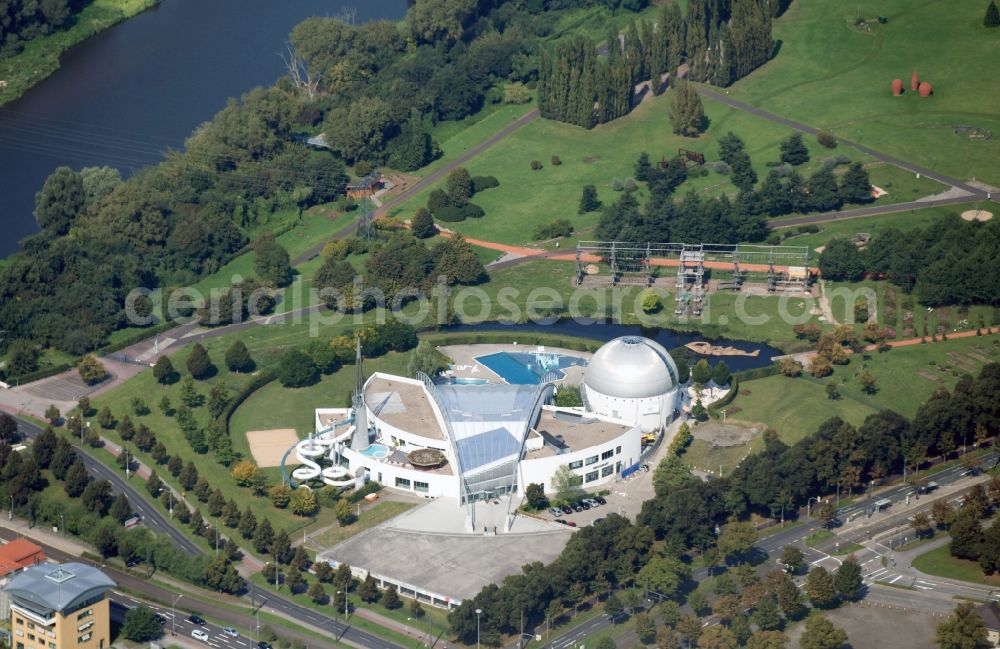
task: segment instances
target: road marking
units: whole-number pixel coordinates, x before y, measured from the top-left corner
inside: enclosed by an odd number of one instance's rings
[[[903,578],[903,575],[898,575],[895,577],[890,581],[888,582],[891,584],[895,584],[898,580]]]
[[[914,584],[914,588],[915,587],[922,590],[932,590],[932,587],[920,585],[921,584]]]

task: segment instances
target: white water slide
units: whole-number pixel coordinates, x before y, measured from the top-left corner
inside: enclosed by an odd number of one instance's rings
[[[292,477],[300,483],[312,480],[320,476],[324,483],[336,487],[346,487],[355,485],[355,479],[348,470],[336,464],[336,438],[331,432],[326,434],[305,439],[299,442],[296,446],[297,459],[304,465],[292,471]],[[316,460],[325,456],[334,464],[323,469]]]

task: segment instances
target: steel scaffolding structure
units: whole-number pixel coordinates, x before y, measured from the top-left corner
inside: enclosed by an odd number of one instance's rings
[[[738,289],[750,275],[766,278],[770,290],[804,286],[807,280],[810,256],[809,248],[802,246],[781,246],[746,244],[730,244],[640,243],[609,241],[579,241],[576,251],[576,284],[582,284],[588,265],[597,262],[607,264],[611,273],[612,285],[635,284],[650,286],[655,279],[658,267],[677,265],[676,288],[680,291],[689,287],[700,292],[703,287],[706,268],[729,269],[731,279],[720,280],[719,287]]]

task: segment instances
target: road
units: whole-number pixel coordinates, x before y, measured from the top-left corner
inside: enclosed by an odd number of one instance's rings
[[[398,645],[297,604],[273,593],[266,593],[266,610],[295,621],[313,626],[328,632],[347,644],[374,649],[397,649]],[[115,492],[126,494],[133,509],[142,516],[144,524],[155,533],[167,535],[180,547],[193,556],[202,554],[201,549],[176,528],[161,514],[146,503],[141,494],[114,471],[85,452],[79,452],[81,459],[91,474],[110,481]],[[19,431],[28,438],[32,438],[43,430],[31,422],[18,418]],[[206,615],[218,616],[206,611]]]
[[[157,510],[148,504],[134,488],[118,473],[83,450],[78,450],[77,454],[90,474],[95,478],[107,480],[115,493],[125,493],[134,512],[140,516],[143,524],[156,534],[169,537],[175,545],[189,555],[194,556],[202,554],[201,549],[183,533],[177,529]],[[27,438],[32,439],[42,432],[42,428],[31,422],[20,418],[16,418],[20,434]]]

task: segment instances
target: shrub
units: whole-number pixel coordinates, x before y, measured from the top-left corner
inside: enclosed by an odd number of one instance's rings
[[[926,82],[921,82],[918,89],[918,93],[920,97],[930,97],[933,93],[933,89],[930,83]]]
[[[894,96],[901,96],[903,93],[903,84],[902,80],[897,78],[892,81],[892,92]]]
[[[474,193],[478,193],[487,189],[498,187],[499,183],[498,179],[494,176],[474,176],[472,179]]]
[[[630,193],[636,191],[638,187],[635,180],[630,178],[625,181],[624,186],[624,190]]]
[[[554,166],[558,166],[561,165],[561,160],[559,156],[555,155],[553,155],[550,159],[550,164]]]
[[[106,378],[107,373],[102,363],[92,354],[87,354],[80,362],[77,369],[80,377],[87,385],[93,385],[102,381]]]
[[[540,161],[536,160],[532,160],[530,164],[532,170],[541,170],[542,168],[542,164]]]
[[[616,178],[612,182],[612,189],[617,192],[624,191],[624,184],[620,179]]]
[[[822,146],[829,149],[837,148],[838,142],[837,138],[828,132],[820,131],[817,135],[817,141]]]
[[[411,232],[418,238],[426,238],[432,236],[436,233],[432,215],[424,208],[419,208],[414,215],[411,221]]]
[[[482,218],[485,214],[484,210],[479,206],[472,203],[468,203],[464,206],[460,207],[449,205],[434,212],[434,217],[438,220],[444,222],[460,222],[468,218]]]
[[[729,175],[731,171],[729,165],[722,161],[718,161],[711,164],[712,168],[717,174],[725,176]]]

